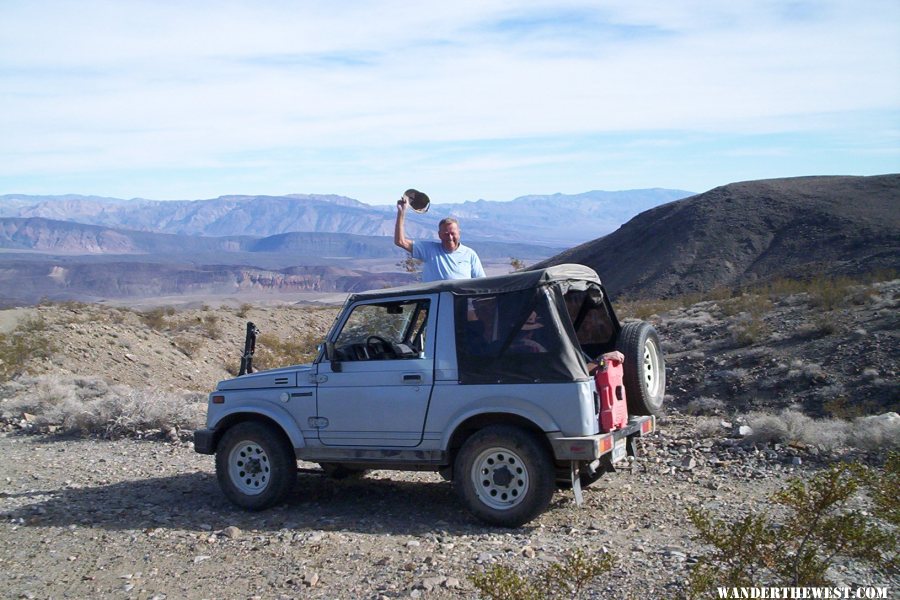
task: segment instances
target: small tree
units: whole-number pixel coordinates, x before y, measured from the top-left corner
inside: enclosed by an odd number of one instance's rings
[[[403,270],[403,271],[412,274],[415,281],[421,281],[421,277],[422,261],[414,258],[410,255],[407,255],[404,259],[395,264]]]
[[[520,259],[514,257],[510,257],[509,263],[512,268],[512,272],[517,272],[522,271],[526,269],[526,263]]]
[[[470,578],[481,596],[491,600],[522,600],[575,599],[580,597],[590,583],[600,575],[612,569],[616,561],[612,554],[586,554],[583,550],[577,549],[566,555],[562,562],[549,565],[534,576],[529,578],[523,577],[507,566],[495,565],[483,573],[474,574]]]
[[[819,473],[807,483],[795,479],[772,497],[772,502],[789,509],[782,522],[774,522],[768,513],[750,514],[733,523],[712,518],[704,510],[688,509],[689,518],[698,531],[697,539],[712,546],[711,553],[701,558],[690,577],[688,592],[689,597],[705,597],[719,586],[748,587],[762,584],[781,586],[821,586],[831,584],[825,573],[839,555],[859,559],[886,571],[897,570],[898,484],[900,480],[900,454],[892,453],[882,474],[861,467],[841,464]],[[861,509],[849,509],[850,504],[862,487],[868,488],[875,519]]]

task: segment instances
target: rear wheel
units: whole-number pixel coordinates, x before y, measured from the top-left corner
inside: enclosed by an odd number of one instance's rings
[[[469,510],[478,518],[485,522],[506,527],[516,527],[531,520],[545,510],[553,496],[555,485],[555,469],[548,452],[532,434],[516,427],[501,425],[485,427],[471,436],[459,451],[454,464],[453,484]]]
[[[296,460],[293,450],[284,435],[272,425],[256,422],[242,422],[227,430],[218,446],[216,457],[217,478],[221,488],[228,499],[240,507],[251,510],[262,510],[282,502],[292,490],[296,480]]]
[[[666,383],[664,359],[656,330],[647,322],[631,322],[622,327],[616,347],[625,357],[624,366],[624,383],[629,413],[639,415],[661,415]]]

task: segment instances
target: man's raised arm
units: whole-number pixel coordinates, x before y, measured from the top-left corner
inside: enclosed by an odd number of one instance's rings
[[[406,208],[408,203],[405,196],[397,201],[397,212],[394,235],[394,243],[408,252],[412,252],[413,246],[412,240],[408,240],[405,235],[404,225]]]

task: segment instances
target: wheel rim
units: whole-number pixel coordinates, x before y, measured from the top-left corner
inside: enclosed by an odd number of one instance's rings
[[[523,501],[528,491],[529,485],[528,471],[524,462],[516,453],[501,447],[495,447],[484,450],[476,458],[471,469],[471,478],[478,498],[486,505],[494,509],[503,510],[513,508]]]
[[[264,492],[269,483],[271,467],[269,458],[264,448],[254,441],[243,441],[233,447],[229,455],[228,464],[229,477],[237,489],[242,493],[248,495],[256,495]]]
[[[660,355],[657,347],[653,340],[647,339],[644,345],[642,372],[642,382],[648,394],[651,398],[656,397],[660,392],[660,388],[662,384],[661,372]]]

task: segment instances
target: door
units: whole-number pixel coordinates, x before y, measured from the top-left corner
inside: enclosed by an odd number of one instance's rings
[[[397,300],[363,303],[353,306],[333,342],[333,351],[320,363],[318,372],[317,419],[318,436],[324,446],[380,446],[413,447],[420,444],[434,380],[434,336],[437,296]]]

